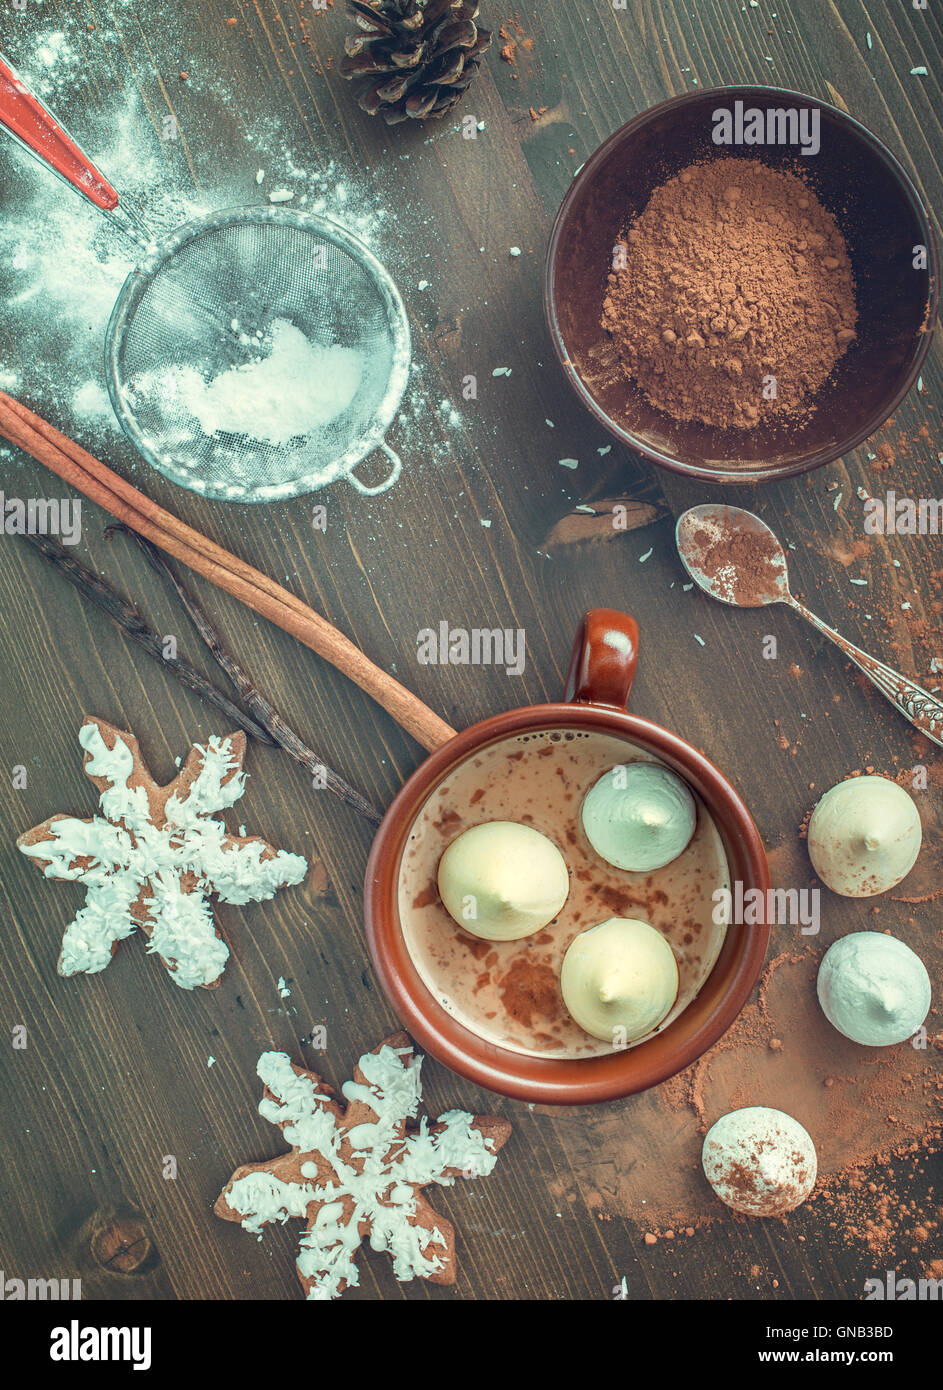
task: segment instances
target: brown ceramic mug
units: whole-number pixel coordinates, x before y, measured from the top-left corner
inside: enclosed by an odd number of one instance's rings
[[[529,706],[496,716],[459,733],[426,759],[398,793],[378,830],[367,868],[365,888],[366,929],[371,958],[387,998],[404,1025],[425,1050],[456,1072],[489,1089],[521,1100],[553,1104],[584,1104],[610,1100],[651,1088],[690,1065],[722,1036],[746,1002],[762,967],[769,939],[769,927],[729,926],[718,958],[695,999],[662,1032],[635,1046],[601,1056],[571,1059],[526,1055],[487,1041],[443,1009],[420,976],[407,947],[400,916],[399,891],[403,857],[410,831],[425,802],[459,765],[491,744],[534,730],[589,731],[619,737],[655,756],[682,777],[703,801],[722,839],[732,882],[766,893],[770,882],[766,854],[754,822],[739,794],[704,755],[673,733],[626,710],[639,652],[636,620],[615,610],[599,609],[586,613],[574,644],[564,702]]]

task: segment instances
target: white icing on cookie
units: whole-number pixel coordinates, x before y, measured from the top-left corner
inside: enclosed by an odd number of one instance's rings
[[[333,1176],[319,1186],[319,1166],[313,1157],[300,1165],[306,1184],[287,1183],[260,1170],[237,1179],[224,1192],[224,1203],[241,1215],[244,1228],[255,1233],[268,1222],[306,1213],[309,1221],[300,1241],[298,1270],[310,1283],[308,1299],[329,1300],[341,1293],[341,1285],[356,1286],[360,1279],[354,1257],[363,1238],[368,1235],[372,1249],[392,1254],[395,1276],[402,1281],[433,1274],[443,1267],[444,1238],[438,1229],[430,1230],[416,1222],[418,1189],[427,1184],[453,1185],[456,1169],[464,1178],[490,1174],[497,1160],[492,1140],[473,1127],[474,1116],[456,1109],[440,1117],[441,1131],[433,1133],[425,1116],[417,1133],[405,1134],[405,1122],[416,1117],[421,1099],[420,1060],[409,1048],[384,1047],[359,1059],[365,1083],[347,1082],[342,1088],[345,1099],[370,1106],[376,1121],[351,1125],[338,1121],[329,1096],[307,1076],[298,1076],[285,1053],[263,1053],[256,1068],[269,1093],[258,1106],[264,1118],[282,1127],[286,1140],[303,1154],[320,1155],[330,1166]]]
[[[133,751],[119,735],[110,749],[96,720],[87,720],[79,731],[79,742],[88,755],[85,773],[109,782],[99,797],[102,815],[89,820],[61,816],[46,823],[47,838],[19,847],[30,857],[46,862],[46,877],[83,881],[87,889],[86,903],[65,932],[59,964],[60,974],[95,973],[107,967],[115,944],[140,925],[130,911],[136,905],[145,907],[150,936],[147,949],[160,955],[170,966],[174,980],[184,989],[212,983],[222,974],[230,950],[217,935],[207,898],[214,892],[222,901],[238,905],[271,898],[279,888],[302,881],[308,868],[304,858],[281,850],[273,855],[263,840],[232,835],[213,813],[234,804],[245,791],[245,774],[230,738],[210,737],[206,746],[194,745],[199,769],[181,799],[176,792],[167,797],[163,823],[154,824],[145,786],[128,786],[136,765]]]

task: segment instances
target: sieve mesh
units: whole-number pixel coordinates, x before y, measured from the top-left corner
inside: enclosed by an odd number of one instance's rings
[[[292,496],[321,487],[346,474],[379,444],[399,405],[408,375],[410,348],[408,325],[401,299],[387,272],[358,239],[327,219],[283,209],[232,210],[188,224],[161,242],[125,283],[109,324],[106,353],[109,394],[125,431],[145,458],[171,480],[207,496],[242,501],[263,501]],[[291,323],[314,345],[353,349],[363,361],[362,377],[350,403],[337,417],[284,444],[220,429],[208,434],[173,383],[189,368],[209,384],[223,372],[256,360],[276,321]]]

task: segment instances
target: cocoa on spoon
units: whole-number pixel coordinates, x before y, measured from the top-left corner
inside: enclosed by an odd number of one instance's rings
[[[943,704],[915,682],[864,652],[822,621],[790,593],[786,557],[780,541],[759,517],[741,508],[718,504],[705,504],[685,511],[676,522],[676,541],[680,558],[692,580],[714,599],[736,606],[755,607],[784,602],[833,642],[922,734],[943,747]]]

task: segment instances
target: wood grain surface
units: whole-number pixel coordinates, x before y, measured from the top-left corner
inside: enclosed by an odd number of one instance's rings
[[[457,112],[485,123],[477,140],[463,141],[457,120],[389,129],[360,112],[336,69],[349,23],[339,2],[323,11],[302,0],[177,0],[169,23],[162,0],[28,0],[24,9],[0,5],[0,48],[14,64],[46,31],[66,28],[82,62],[57,109],[74,136],[107,131],[120,93],[133,86],[155,131],[173,114],[180,137],[163,145],[168,177],[209,199],[225,184],[235,203],[260,201],[244,123],[274,120],[309,168],[387,190],[386,257],[407,303],[422,394],[418,421],[390,430],[406,468],[391,493],[368,500],[340,482],[325,493],[257,508],[203,501],[147,469],[120,434],[77,421],[48,364],[29,361],[0,309],[0,364],[21,374],[20,396],[171,510],[305,599],[454,727],[561,693],[571,639],[584,609],[604,605],[634,612],[643,632],[632,708],[703,748],[743,793],[778,864],[809,882],[797,829],[823,789],[866,765],[886,773],[937,757],[817,634],[785,611],[736,613],[683,590],[672,519],[683,506],[721,494],[660,473],[610,442],[571,396],[553,359],[542,313],[542,270],[550,223],[575,171],[608,133],[652,103],[695,87],[769,81],[845,107],[887,142],[934,208],[941,206],[941,6],[918,10],[902,0],[699,0],[695,3],[544,0],[517,13],[534,46],[509,65],[495,46]],[[297,1298],[295,1223],[268,1230],[262,1243],[212,1216],[212,1202],[236,1165],[280,1152],[279,1136],[258,1114],[257,1055],[273,1045],[340,1085],[359,1056],[397,1026],[371,972],[362,927],[362,882],[372,831],[275,749],[249,747],[249,788],[235,816],[276,845],[306,854],[324,873],[260,906],[215,908],[233,954],[219,990],[182,992],[137,939],[125,942],[104,974],[63,980],[55,972],[62,930],[83,899],[77,886],[48,882],[13,848],[16,835],[57,811],[89,815],[96,804],[75,737],[86,712],[135,732],[154,773],[167,780],[191,743],[221,731],[220,718],[108,625],[23,541],[0,536],[0,1022],[27,1026],[26,1050],[1,1046],[0,1264],[7,1273],[82,1278],[85,1297],[171,1299]],[[430,1195],[458,1229],[458,1285],[397,1284],[387,1257],[363,1253],[357,1299],[606,1299],[623,1275],[633,1299],[838,1299],[856,1295],[875,1258],[835,1239],[814,1203],[782,1225],[717,1218],[692,1246],[656,1244],[574,1168],[575,1158],[645,1113],[635,1101],[561,1115],[489,1096],[427,1059],[423,1075],[430,1114],[456,1106],[508,1116],[515,1130],[490,1178]],[[924,578],[943,563],[940,537],[876,538],[842,562],[862,535],[858,487],[876,487],[871,444],[811,476],[738,493],[788,540],[796,592],[851,639],[926,679],[927,666],[904,621],[890,634],[878,615],[898,598],[933,625]],[[202,580],[186,580],[244,666],[293,726],[372,802],[385,808],[423,753],[366,695],[318,658]],[[179,608],[125,538],[104,539],[105,516],[88,503],[77,557],[110,580],[211,679],[222,681]],[[419,665],[415,635],[438,622],[526,629],[527,667],[517,678],[495,668]],[[888,437],[908,437],[907,487],[939,492],[940,339]],[[594,498],[627,498],[650,507],[645,526],[605,544],[560,540],[560,519]],[[939,906],[883,903],[879,925],[906,927],[940,976]],[[0,484],[10,496],[59,495],[40,468],[11,450],[0,456]],[[45,176],[0,142],[0,218]],[[822,942],[874,923],[870,905],[828,897]],[[900,1178],[905,1201],[937,1183],[929,1166]],[[323,1058],[299,1042],[323,1022],[329,1041]],[[482,19],[496,29],[515,12],[485,0]],[[16,292],[15,271],[1,265],[0,304]],[[311,528],[312,504],[327,505],[327,531]],[[778,637],[779,660],[763,660],[763,635]],[[479,399],[463,400],[462,379],[476,375]],[[461,426],[443,424],[442,401],[455,404]],[[167,1154],[177,1158],[177,1180],[161,1175]],[[27,787],[12,789],[14,767],[27,768]]]

